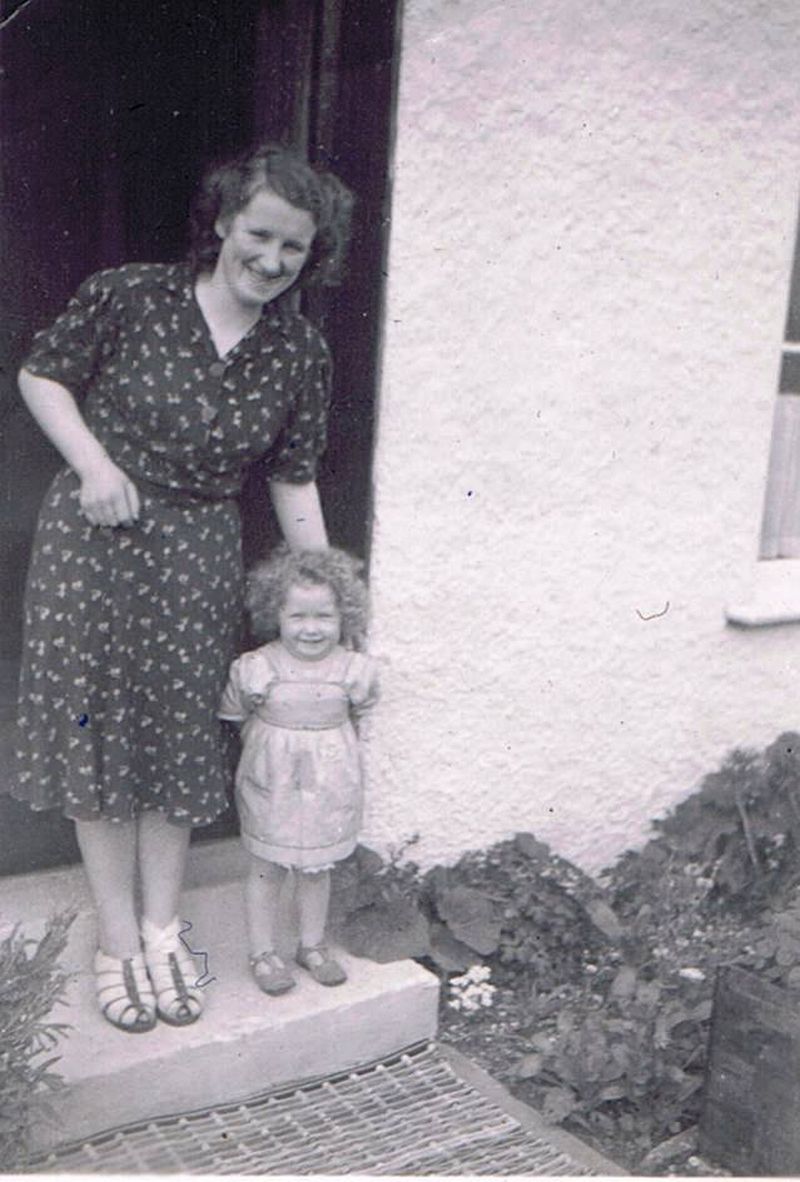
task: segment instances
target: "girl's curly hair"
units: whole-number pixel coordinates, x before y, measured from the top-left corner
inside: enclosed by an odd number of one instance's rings
[[[367,589],[360,573],[363,565],[358,559],[339,549],[293,552],[284,544],[279,546],[270,558],[254,567],[248,575],[246,602],[255,636],[263,642],[273,639],[279,634],[279,613],[286,600],[290,587],[297,584],[329,586],[333,592],[341,616],[342,644],[360,651],[365,645],[368,611]]]
[[[214,269],[221,245],[216,229],[219,220],[228,223],[246,206],[255,193],[262,189],[270,190],[293,205],[310,213],[316,225],[316,232],[308,259],[295,286],[334,286],[341,282],[349,241],[354,198],[351,192],[333,173],[312,167],[296,151],[275,143],[264,143],[216,166],[207,172],[191,209],[189,258],[195,274]]]

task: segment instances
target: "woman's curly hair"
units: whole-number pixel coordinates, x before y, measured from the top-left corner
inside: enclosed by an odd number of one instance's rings
[[[364,650],[368,615],[368,600],[366,586],[360,574],[363,565],[358,559],[339,549],[293,552],[285,545],[280,545],[270,558],[254,567],[248,575],[246,601],[255,637],[264,643],[279,635],[279,613],[286,601],[290,587],[297,584],[327,586],[331,588],[341,615],[342,643],[347,647]]]
[[[262,189],[272,191],[293,205],[310,213],[316,225],[316,232],[308,259],[295,286],[334,286],[341,282],[349,241],[354,198],[349,189],[331,172],[312,167],[296,151],[275,143],[264,143],[210,169],[204,179],[191,209],[189,258],[195,274],[214,269],[222,242],[216,231],[217,221],[229,222],[246,206],[255,193]]]

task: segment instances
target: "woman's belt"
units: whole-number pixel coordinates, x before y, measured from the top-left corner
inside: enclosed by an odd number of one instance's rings
[[[159,501],[176,506],[194,506],[208,504],[220,504],[235,502],[236,496],[228,494],[222,495],[160,485],[137,474],[128,472],[129,477],[139,491]]]

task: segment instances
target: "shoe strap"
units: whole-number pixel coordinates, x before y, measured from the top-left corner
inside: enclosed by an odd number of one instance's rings
[[[250,956],[250,964],[254,967],[261,963],[263,963],[272,968],[286,969],[287,965],[279,955],[273,950],[265,950],[259,954]]]
[[[183,947],[180,938],[180,921],[176,916],[165,928],[159,928],[146,918],[143,918],[141,928],[142,936],[147,952],[151,954],[165,954],[178,951]]]
[[[328,948],[325,944],[321,943],[313,946],[301,946],[300,951],[304,959],[310,963],[315,962],[314,967],[319,967],[327,962],[330,958],[330,954]]]

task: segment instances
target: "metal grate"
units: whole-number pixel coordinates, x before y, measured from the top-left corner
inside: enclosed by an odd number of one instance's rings
[[[477,1174],[584,1175],[593,1173],[524,1128],[515,1119],[456,1075],[433,1043],[365,1068],[272,1092],[240,1104],[161,1118],[107,1132],[80,1144],[67,1145],[31,1163],[27,1172],[73,1173],[312,1174]]]

